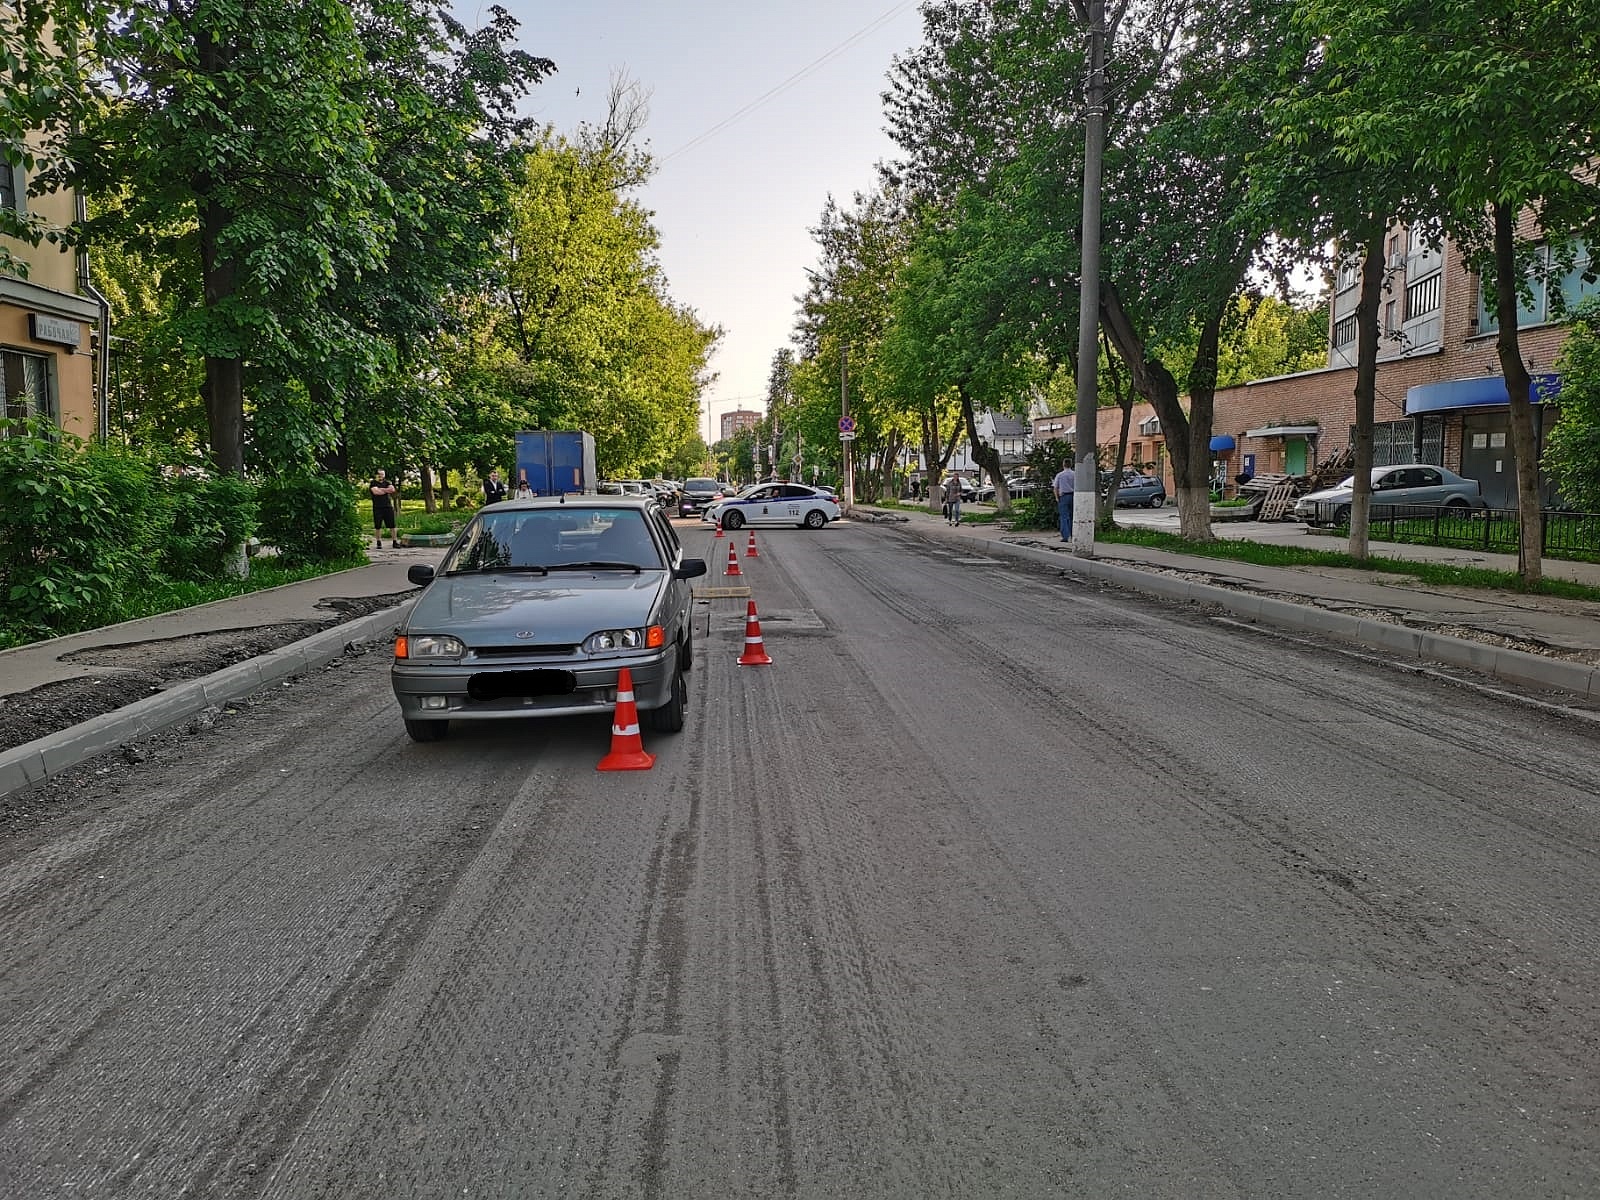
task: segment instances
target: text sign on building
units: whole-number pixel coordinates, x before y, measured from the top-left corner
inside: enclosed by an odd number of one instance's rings
[[[36,341],[59,344],[72,347],[80,346],[82,325],[77,321],[64,319],[44,314],[32,313],[29,317],[31,338]]]

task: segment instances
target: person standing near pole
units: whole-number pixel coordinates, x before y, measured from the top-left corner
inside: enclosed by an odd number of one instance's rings
[[[1053,479],[1052,486],[1058,508],[1058,516],[1061,541],[1071,543],[1074,508],[1075,470],[1069,461]]]

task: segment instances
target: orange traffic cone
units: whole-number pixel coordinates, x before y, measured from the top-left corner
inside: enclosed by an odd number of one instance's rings
[[[719,515],[719,517],[715,524],[716,524],[715,538],[720,539],[724,537],[724,532],[722,522]]]
[[[729,557],[727,566],[725,570],[725,575],[730,576],[740,576],[742,573],[739,562],[737,550],[734,544],[730,540],[729,551]]]
[[[597,764],[597,771],[603,772],[633,770],[647,770],[652,767],[656,757],[643,749],[630,669],[623,666],[619,673],[616,706],[612,731],[611,751]]]
[[[765,651],[757,614],[755,601],[751,598],[748,602],[744,653],[738,660],[738,665],[771,665],[773,660]]]
[[[754,531],[752,529],[749,534],[746,557],[753,558],[759,557]]]

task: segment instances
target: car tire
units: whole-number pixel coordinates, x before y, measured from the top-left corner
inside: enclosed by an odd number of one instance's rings
[[[1445,505],[1446,509],[1454,513],[1458,513],[1464,510],[1470,509],[1471,505],[1465,500],[1459,497],[1452,497]]]
[[[666,705],[644,712],[644,720],[653,731],[663,733],[678,733],[684,728],[687,699],[687,688],[682,664],[674,672],[670,697]]]
[[[1351,508],[1347,505],[1340,505],[1334,511],[1332,517],[1332,527],[1349,526],[1351,515]]]
[[[741,528],[745,523],[743,515],[736,511],[724,513],[719,520],[725,530],[735,531]]]
[[[1164,493],[1157,493],[1148,500],[1148,507],[1153,509],[1163,507],[1166,501],[1166,497]]]
[[[692,669],[694,662],[694,646],[692,628],[685,635],[680,655],[680,660],[683,671],[687,672]]]
[[[404,722],[406,731],[412,741],[420,743],[436,742],[443,739],[447,736],[449,728],[449,720],[417,720],[406,718]]]
[[[805,516],[802,527],[813,530],[821,530],[827,522],[826,514],[821,510],[811,510]]]

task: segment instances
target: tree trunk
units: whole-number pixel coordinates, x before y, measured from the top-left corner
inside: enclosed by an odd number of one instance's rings
[[[204,361],[204,394],[213,461],[221,473],[243,475],[243,379],[242,360],[238,357],[207,354]],[[200,233],[204,304],[213,310],[234,295],[237,283],[236,266],[232,260],[221,257],[217,241],[230,220],[230,214],[215,203],[204,201],[201,205]]]
[[[1379,346],[1379,304],[1385,281],[1384,239],[1388,228],[1380,223],[1370,229],[1363,253],[1360,294],[1357,307],[1358,353],[1354,400],[1355,404],[1354,477],[1348,552],[1356,560],[1366,560],[1370,553],[1369,536],[1377,361]]]
[[[1180,535],[1190,541],[1208,541],[1214,538],[1210,522],[1209,453],[1210,397],[1205,408],[1204,443],[1196,454],[1190,419],[1180,404],[1178,386],[1172,375],[1160,361],[1146,355],[1144,343],[1123,306],[1114,284],[1102,288],[1102,314],[1105,331],[1130,373],[1134,391],[1151,403],[1158,417],[1174,476],[1174,487],[1180,518]]]
[[[1515,210],[1507,204],[1495,203],[1492,207],[1498,329],[1496,347],[1508,395],[1512,447],[1516,472],[1519,534],[1518,569],[1525,585],[1538,584],[1542,577],[1542,537],[1538,453],[1530,395],[1531,377],[1520,353],[1517,286],[1520,277],[1516,263]]]
[[[432,514],[437,511],[437,505],[435,497],[432,469],[424,462],[420,467],[421,490],[426,513]]]
[[[964,385],[960,385],[957,389],[974,462],[978,464],[979,470],[989,472],[998,485],[1000,470],[1000,456],[998,450],[991,444],[982,441],[978,435],[972,401]]]

